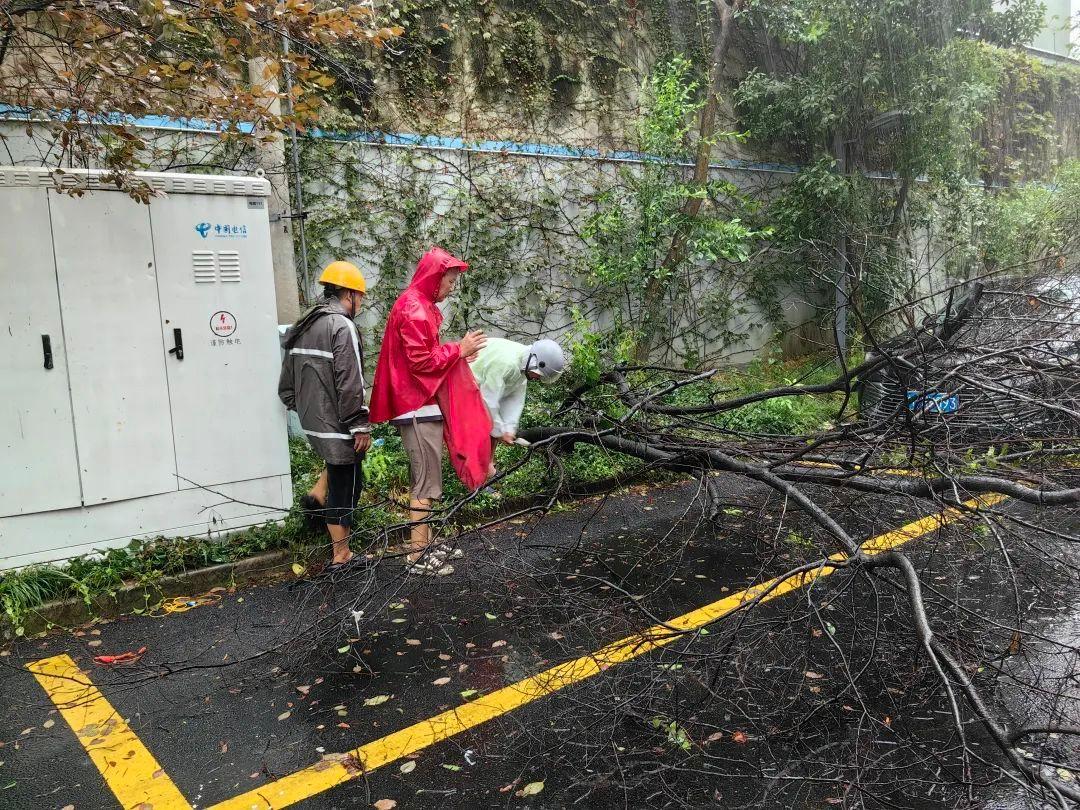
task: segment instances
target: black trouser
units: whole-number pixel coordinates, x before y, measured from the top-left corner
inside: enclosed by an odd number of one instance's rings
[[[357,460],[352,464],[327,464],[328,488],[326,502],[322,511],[323,518],[327,524],[351,527],[353,522],[353,512],[361,494],[363,485],[362,456],[358,456]]]

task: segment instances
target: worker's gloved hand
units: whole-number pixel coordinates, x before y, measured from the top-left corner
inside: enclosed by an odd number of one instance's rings
[[[501,441],[506,444],[511,445],[515,443],[516,439],[516,435],[511,432],[504,432],[501,437]]]
[[[362,454],[367,452],[371,445],[371,435],[368,433],[353,433],[354,443],[354,451],[358,454]]]

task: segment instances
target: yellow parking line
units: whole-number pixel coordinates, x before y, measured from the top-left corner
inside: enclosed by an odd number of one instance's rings
[[[613,665],[636,658],[680,638],[670,628],[682,631],[696,630],[755,600],[769,601],[833,573],[837,567],[824,567],[785,579],[775,578],[680,616],[672,620],[611,644],[589,655],[567,662],[390,734],[332,759],[328,759],[213,806],[210,810],[267,810],[287,807],[535,701],[594,676]],[[967,514],[961,509],[948,509],[867,540],[861,547],[871,555],[883,553],[924,535]],[[1005,498],[997,494],[967,501],[963,505],[969,509],[994,505]],[[846,558],[841,552],[828,560],[839,563]]]
[[[152,755],[122,718],[70,657],[64,654],[30,663],[29,669],[57,707],[61,715],[71,728],[119,802],[125,810],[190,810],[190,805]]]

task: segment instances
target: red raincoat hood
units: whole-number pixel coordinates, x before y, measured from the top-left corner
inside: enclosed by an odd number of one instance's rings
[[[443,277],[449,269],[456,268],[463,271],[468,268],[468,264],[439,247],[433,247],[423,255],[418,263],[416,270],[407,288],[414,291],[423,298],[434,304]]]

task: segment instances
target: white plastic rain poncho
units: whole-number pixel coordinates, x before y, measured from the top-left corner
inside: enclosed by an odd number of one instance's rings
[[[471,366],[492,419],[493,425],[491,435],[497,437],[507,434],[515,434],[524,408],[528,378],[524,372],[531,347],[502,338],[488,338],[487,343]]]

